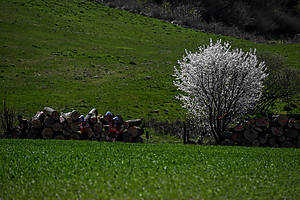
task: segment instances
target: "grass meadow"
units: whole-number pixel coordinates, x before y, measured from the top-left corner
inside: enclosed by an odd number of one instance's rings
[[[210,146],[171,144],[137,144],[115,143],[104,143],[85,141],[31,140],[0,140],[0,199],[300,199],[300,162],[300,149],[252,148],[240,147]]]
[[[87,113],[91,108],[96,107],[102,114],[108,110],[121,114],[126,118],[154,118],[158,120],[173,120],[184,117],[184,110],[180,107],[180,103],[174,98],[177,92],[172,83],[173,67],[184,54],[185,49],[193,51],[200,45],[208,44],[210,37],[214,40],[220,39],[230,41],[233,47],[238,47],[246,50],[257,48],[257,52],[270,52],[281,56],[293,67],[299,68],[300,61],[299,56],[300,44],[259,44],[239,39],[206,33],[173,25],[153,18],[149,18],[119,10],[109,8],[91,1],[71,0],[67,1],[49,0],[45,1],[15,0],[0,0],[0,99],[6,97],[9,105],[28,118],[32,116],[38,111],[42,110],[45,105],[65,112],[76,109],[83,113]],[[280,112],[282,107],[273,108]]]

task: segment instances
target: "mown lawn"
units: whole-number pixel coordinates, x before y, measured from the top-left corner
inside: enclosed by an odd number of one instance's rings
[[[161,144],[143,144],[103,143],[86,141],[24,140],[0,140],[0,199],[300,199],[300,149],[245,148],[241,147],[202,146]]]
[[[72,0],[68,1],[50,0],[45,1],[39,0],[0,0],[0,99],[2,100],[6,94],[9,105],[13,107],[27,118],[32,116],[38,111],[42,110],[44,106],[50,106],[60,111],[69,111],[75,108],[84,114],[95,106],[102,114],[108,110],[121,114],[126,118],[134,118],[138,117],[153,118],[160,120],[174,120],[183,117],[184,112],[179,102],[173,97],[178,93],[172,84],[173,67],[183,55],[185,49],[194,51],[198,46],[209,43],[209,38],[227,40],[232,42],[233,47],[239,47],[244,49],[257,48],[258,52],[268,51],[283,56],[286,62],[295,67],[300,68],[300,44],[259,44],[234,38],[214,35],[180,27],[158,20],[110,8],[86,0]]]

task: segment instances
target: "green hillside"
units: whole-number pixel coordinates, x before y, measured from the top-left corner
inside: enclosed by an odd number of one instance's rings
[[[208,44],[210,38],[231,41],[234,47],[240,47],[244,49],[255,48],[260,52],[267,51],[283,56],[291,66],[300,68],[300,44],[279,44],[265,45],[228,37],[218,36],[180,27],[157,20],[106,7],[89,1],[79,0],[68,1],[50,0],[0,0],[0,75],[0,98],[2,99],[6,93],[8,103],[18,111],[29,117],[46,106],[50,106],[60,111],[68,111],[74,108],[84,113],[95,106],[102,113],[108,110],[121,114],[126,118],[133,118],[138,117],[175,120],[173,119],[182,118],[184,112],[180,107],[180,103],[175,100],[176,91],[172,84],[173,67],[184,54],[184,49],[195,50],[199,45]],[[153,113],[157,109],[159,113]]]
[[[150,144],[103,143],[87,141],[28,140],[0,140],[0,199],[131,199],[228,199],[232,200],[249,199],[299,199],[300,189],[299,159],[300,153],[299,149],[257,148],[194,145]]]

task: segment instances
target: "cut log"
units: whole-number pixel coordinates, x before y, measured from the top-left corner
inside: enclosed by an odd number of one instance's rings
[[[94,133],[101,133],[102,131],[102,124],[98,123],[94,124],[92,128]]]
[[[233,133],[232,136],[232,140],[235,142],[240,143],[242,141],[243,137],[242,133]]]
[[[92,138],[94,134],[93,130],[91,129],[93,128],[88,128],[88,138]]]
[[[285,141],[284,144],[283,142],[281,146],[284,147],[289,148],[294,147],[293,143],[290,141]]]
[[[98,116],[94,115],[90,117],[89,120],[90,123],[93,124],[97,123],[97,117]]]
[[[94,132],[94,137],[98,139],[101,137],[101,133],[97,132],[99,133]]]
[[[257,139],[256,139],[252,141],[252,146],[256,146],[256,147],[260,146],[260,141]]]
[[[45,126],[49,128],[50,128],[56,123],[54,119],[51,117],[46,117],[44,121]]]
[[[63,135],[66,136],[70,136],[72,134],[72,130],[68,127],[67,127],[63,129]]]
[[[60,116],[59,119],[59,123],[63,124],[67,123],[67,120],[62,116]]]
[[[244,131],[244,126],[245,125],[241,124],[237,126],[233,129],[234,131],[235,132],[240,132]]]
[[[289,117],[286,115],[281,115],[277,118],[277,122],[280,126],[285,127],[287,124],[289,120]]]
[[[263,129],[258,127],[254,127],[253,129],[258,132],[261,133],[263,132]]]
[[[52,125],[51,128],[52,128],[54,132],[62,132],[63,130],[63,125],[59,123],[56,123]]]
[[[269,137],[268,144],[270,147],[275,147],[276,142],[276,138],[275,137],[271,137],[270,139]]]
[[[71,124],[69,124],[69,126],[73,132],[81,131],[80,130],[80,121],[76,121],[78,122],[74,122]]]
[[[77,133],[72,133],[69,138],[71,140],[80,140],[80,135]]]
[[[229,146],[233,146],[234,144],[234,142],[230,139],[226,139],[222,141],[221,144],[222,145]]]
[[[289,128],[293,128],[295,119],[294,118],[290,118],[288,122],[288,126]]]
[[[133,139],[134,142],[139,143],[143,143],[143,139],[141,137],[137,137]]]
[[[59,119],[59,115],[57,111],[49,107],[45,107],[43,111],[45,114],[55,120],[55,121]]]
[[[283,127],[272,127],[271,130],[273,134],[273,135],[278,136],[282,136],[284,132],[282,128]]]
[[[286,141],[286,136],[283,135],[279,137],[278,140],[282,143]]]
[[[65,140],[65,137],[62,135],[58,135],[54,137],[54,139],[59,140]]]
[[[294,129],[287,129],[286,132],[286,136],[290,138],[294,139],[298,138],[298,130]]]
[[[136,119],[132,120],[128,120],[124,122],[129,125],[127,126],[129,127],[134,126],[138,126],[142,124],[142,119]]]
[[[73,121],[72,116],[72,112],[67,112],[69,113],[61,113],[61,116],[65,119],[68,124],[71,124]]]
[[[295,128],[298,130],[300,130],[300,120],[295,120],[294,123]]]
[[[77,121],[79,119],[80,115],[80,113],[78,111],[74,110],[71,112],[71,117],[73,121]]]
[[[139,136],[143,134],[144,130],[142,128],[135,126],[131,126],[133,127],[128,128],[128,130],[127,130],[130,135],[134,138]]]
[[[28,134],[28,138],[31,139],[35,139],[40,138],[41,132],[41,130],[40,129],[32,128],[31,128]]]
[[[53,136],[53,130],[50,128],[44,128],[41,134],[43,139],[51,139]]]
[[[34,128],[38,129],[42,127],[42,124],[45,118],[45,114],[42,112],[37,112],[35,116],[33,118],[32,116],[31,122],[31,126]]]
[[[90,115],[89,113],[85,118],[85,120],[87,120],[90,125],[97,123],[97,116],[93,114]]]
[[[132,137],[131,136],[128,132],[129,131],[125,131],[123,134],[123,142],[131,142],[132,141]]]
[[[258,132],[252,129],[252,130],[247,129],[247,130],[244,131],[244,136],[248,141],[253,142],[258,136]]]
[[[261,127],[268,127],[269,126],[269,122],[267,118],[265,117],[260,117],[262,118],[257,118],[256,121],[256,126]]]
[[[93,116],[93,115],[96,116],[98,115],[98,112],[96,108],[93,108],[88,114],[88,115]]]
[[[263,145],[265,145],[267,143],[268,137],[267,135],[263,135],[265,136],[260,136],[259,139],[259,143]]]

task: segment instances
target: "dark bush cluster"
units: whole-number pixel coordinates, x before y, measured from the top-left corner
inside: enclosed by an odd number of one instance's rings
[[[240,37],[246,39],[260,41],[264,39],[277,39],[288,38],[296,42],[300,42],[297,36],[300,32],[300,3],[296,0],[255,0],[251,1],[247,0],[200,0],[196,1],[190,0],[129,0],[94,0],[98,2],[103,3],[111,7],[123,9],[136,13],[166,20],[177,24],[194,28],[213,33]]]

